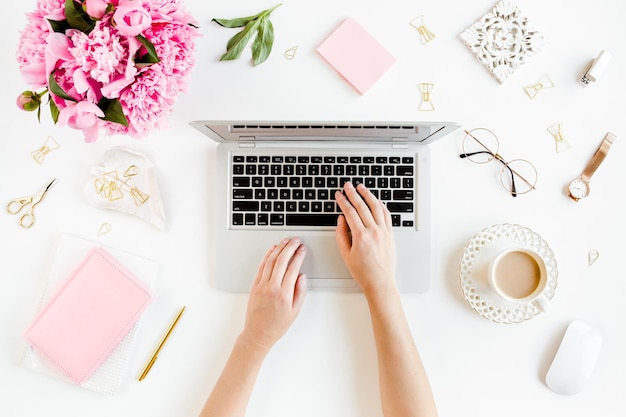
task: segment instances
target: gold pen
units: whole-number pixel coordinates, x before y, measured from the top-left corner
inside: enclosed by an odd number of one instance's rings
[[[166,341],[182,315],[185,309],[184,305],[180,310],[175,318],[160,341],[157,347],[146,364],[141,373],[138,377],[138,381],[142,381],[147,375],[155,362],[162,347]]]

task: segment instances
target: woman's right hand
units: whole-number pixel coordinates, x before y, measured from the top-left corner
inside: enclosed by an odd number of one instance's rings
[[[360,184],[355,188],[352,183],[346,182],[343,191],[336,191],[335,198],[343,214],[339,216],[336,232],[336,239],[340,253],[346,265],[366,296],[372,295],[383,289],[391,287],[395,288],[395,268],[396,262],[394,242],[392,232],[391,216],[386,206],[371,193],[364,185]]]

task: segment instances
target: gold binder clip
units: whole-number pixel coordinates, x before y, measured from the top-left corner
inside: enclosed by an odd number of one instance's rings
[[[524,87],[526,93],[530,99],[534,99],[534,98],[541,90],[554,87],[554,84],[548,75],[544,74],[540,80],[535,85]]]
[[[422,101],[419,108],[419,111],[434,111],[434,105],[431,99],[431,94],[435,84],[429,83],[419,83],[419,87],[422,93]]]
[[[420,35],[421,40],[423,45],[433,40],[437,36],[429,30],[424,24],[424,17],[425,16],[421,15],[411,21],[410,25],[417,29],[417,30]]]
[[[551,126],[547,128],[548,132],[554,137],[556,144],[556,152],[558,153],[562,152],[571,148],[571,144],[564,138],[562,131],[562,126],[560,122],[556,124]]]
[[[284,57],[288,60],[293,60],[295,57],[297,52],[298,46],[293,46],[295,47],[290,48],[284,52]]]
[[[35,151],[31,152],[31,155],[36,162],[40,164],[44,162],[45,157],[52,151],[61,147],[56,140],[52,136],[48,136],[44,144],[40,148]]]

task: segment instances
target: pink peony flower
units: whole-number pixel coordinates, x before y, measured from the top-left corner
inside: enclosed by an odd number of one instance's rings
[[[99,117],[104,117],[104,112],[96,105],[87,101],[83,101],[76,103],[72,102],[60,111],[58,122],[61,127],[67,125],[75,129],[81,130],[83,131],[86,142],[93,142],[97,140],[98,136],[98,127]]]
[[[108,7],[108,2],[105,0],[85,0],[85,8],[87,13],[92,17],[97,19],[101,19],[105,14]]]
[[[18,107],[28,110],[36,105],[35,100],[49,94],[49,101],[40,100],[39,106],[49,102],[53,109],[52,115],[60,125],[83,130],[86,142],[97,140],[99,128],[103,128],[110,134],[127,134],[133,137],[143,137],[152,130],[166,125],[165,116],[170,113],[179,93],[187,91],[195,54],[195,38],[198,34],[194,19],[182,8],[179,0],[74,0],[87,12],[85,25],[67,28],[71,23],[65,19],[65,0],[38,0],[36,10],[27,15],[28,21],[25,29],[21,32],[16,56],[23,78],[34,90],[19,97],[17,101]],[[54,81],[52,86],[48,85],[51,76]],[[143,36],[140,43],[139,34]]]
[[[117,28],[124,36],[133,37],[138,35],[151,26],[152,22],[152,18],[148,12],[143,7],[140,1],[127,0],[119,5],[115,10],[113,17]]]

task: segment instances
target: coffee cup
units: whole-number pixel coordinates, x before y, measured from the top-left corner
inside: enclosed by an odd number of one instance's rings
[[[488,271],[488,280],[491,287],[498,296],[507,301],[520,304],[531,302],[542,311],[548,311],[550,303],[544,292],[548,281],[548,277],[546,264],[542,257],[536,252],[526,248],[515,247],[501,251],[490,263]]]

